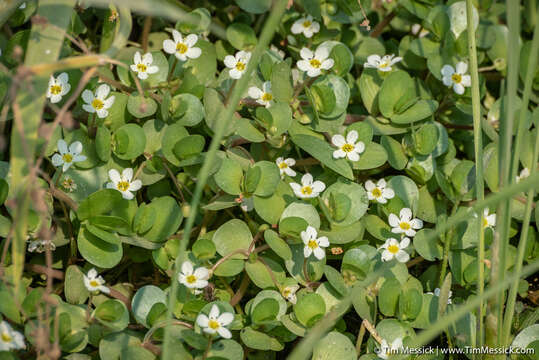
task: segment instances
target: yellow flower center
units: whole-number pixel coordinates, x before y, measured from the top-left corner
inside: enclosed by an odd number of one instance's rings
[[[411,227],[409,223],[405,222],[401,222],[400,225],[399,225],[402,230],[409,230]]]
[[[145,64],[139,63],[138,65],[137,63],[137,68],[139,72],[146,72],[147,70],[147,66]]]
[[[382,195],[382,191],[378,188],[374,188],[371,193],[373,196],[377,198],[381,196]]]
[[[303,188],[302,186],[301,193],[304,195],[311,195],[313,191],[311,186],[304,186]]]
[[[272,100],[273,98],[272,94],[270,93],[263,93],[262,97],[261,98],[263,101],[268,102]]]
[[[50,88],[50,90],[51,94],[56,95],[60,94],[62,90],[62,86],[58,85],[52,85]]]
[[[303,22],[303,26],[306,28],[310,27],[312,24],[312,22],[308,20],[307,20]]]
[[[309,240],[308,245],[308,247],[314,250],[315,249],[318,247],[318,243],[314,240]]]
[[[488,221],[486,218],[483,218],[483,227],[485,228],[489,226]]]
[[[188,50],[188,46],[181,42],[176,45],[176,51],[182,54],[186,53]]]
[[[291,289],[289,288],[285,288],[282,293],[283,295],[283,297],[288,298],[291,294]]]
[[[98,287],[100,285],[98,281],[96,280],[90,280],[90,282],[89,282],[92,287]]]
[[[389,62],[383,62],[379,64],[379,68],[383,69],[388,67],[390,65]]]
[[[451,75],[451,78],[453,82],[458,84],[459,83],[461,82],[462,78],[463,77],[459,74],[455,73],[456,74]]]
[[[345,143],[347,144],[344,144],[341,148],[341,150],[348,153],[348,152],[352,152],[353,151],[355,147],[351,144]]]
[[[321,66],[321,62],[317,59],[314,59],[310,60],[310,65],[314,68],[319,68]]]
[[[5,332],[1,334],[1,337],[2,341],[8,343],[6,342],[10,342],[12,341],[12,337],[6,332]]]
[[[219,322],[215,320],[211,319],[213,320],[209,320],[208,325],[208,327],[214,330],[217,330],[220,326]]]
[[[120,181],[119,183],[118,181],[117,188],[118,190],[123,192],[128,190],[130,185],[129,182],[125,181]]]
[[[235,66],[237,70],[242,71],[246,70],[245,69],[245,64],[242,62],[238,61]]]
[[[92,105],[94,108],[95,109],[99,110],[103,108],[104,106],[104,104],[102,100],[96,98],[92,101]]]
[[[73,158],[73,156],[71,154],[67,153],[63,155],[62,158],[64,162],[68,163],[72,162]]]
[[[192,275],[188,275],[186,278],[186,281],[190,284],[191,284],[195,283],[197,279],[196,280],[196,276]]]
[[[284,162],[282,162],[277,166],[281,169],[283,169],[288,168],[288,164],[283,161]]]
[[[399,247],[396,245],[389,245],[387,249],[390,253],[395,254],[399,251]]]

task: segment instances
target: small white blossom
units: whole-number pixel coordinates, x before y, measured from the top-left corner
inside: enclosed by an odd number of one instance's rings
[[[313,183],[313,178],[311,174],[308,173],[303,176],[301,180],[302,184],[294,183],[290,183],[290,187],[291,186],[295,194],[300,198],[313,198],[318,196],[325,188],[325,184],[321,181],[314,181]]]
[[[281,293],[284,298],[288,301],[293,304],[296,304],[297,300],[296,293],[299,290],[300,286],[298,285],[294,285],[292,286],[286,286],[282,289]]]
[[[320,260],[325,257],[325,248],[330,245],[328,238],[324,236],[317,238],[317,232],[315,228],[309,225],[304,232],[303,230],[300,235],[304,244],[304,257],[307,258],[314,254],[315,257]]]
[[[314,21],[312,16],[308,15],[307,17],[303,17],[299,19],[294,22],[291,28],[291,32],[294,34],[298,34],[303,33],[305,37],[310,38],[316,33],[320,32],[320,25],[318,22]]]
[[[69,77],[67,73],[63,72],[59,76],[55,78],[51,74],[46,95],[47,98],[50,98],[51,103],[56,103],[60,102],[63,96],[67,94],[71,90],[71,86],[68,81],[69,81]]]
[[[328,70],[332,68],[334,64],[334,60],[329,58],[329,49],[326,47],[319,46],[314,53],[308,48],[301,48],[300,55],[302,59],[297,62],[297,67],[302,71],[307,72],[308,77],[315,77],[320,75],[322,70]]]
[[[383,359],[387,359],[391,355],[395,355],[401,353],[401,352],[403,348],[403,343],[402,338],[397,338],[390,344],[386,341],[388,340],[382,339],[382,343],[380,344],[380,348],[377,354],[379,358]]]
[[[227,68],[229,68],[229,74],[231,78],[236,79],[240,79],[247,68],[248,63],[251,57],[251,53],[242,50],[237,52],[235,55],[236,56],[228,55],[224,58],[224,63]]]
[[[405,237],[399,242],[397,239],[391,238],[387,239],[385,243],[381,246],[380,250],[383,249],[382,255],[381,257],[383,261],[389,261],[395,258],[400,262],[404,263],[408,261],[410,258],[409,254],[402,249],[407,248],[410,242],[409,238]]]
[[[26,347],[23,334],[13,329],[9,323],[3,320],[0,324],[0,351],[10,351],[14,350],[23,349]]]
[[[87,159],[85,155],[80,155],[83,149],[83,145],[80,141],[76,141],[69,145],[69,150],[67,144],[63,139],[58,139],[57,145],[59,153],[54,154],[51,160],[53,165],[56,167],[62,166],[62,171],[65,172],[69,169],[72,164],[76,162],[81,162]]]
[[[108,116],[108,110],[113,104],[115,100],[115,96],[111,96],[107,98],[110,92],[110,88],[107,84],[103,84],[98,87],[95,93],[87,89],[82,93],[82,98],[86,104],[83,104],[83,109],[89,113],[97,113],[98,118],[104,118]]]
[[[273,97],[271,90],[271,82],[269,81],[263,82],[262,89],[255,87],[250,87],[248,91],[248,95],[252,98],[256,100],[257,103],[266,107],[267,108],[271,106],[274,102]]]
[[[520,173],[520,174],[516,176],[516,183],[518,183],[522,180],[530,176],[530,170],[528,168],[524,168]]]
[[[390,214],[388,218],[389,223],[392,228],[392,233],[403,233],[407,236],[414,237],[416,233],[415,229],[416,230],[423,228],[423,221],[417,218],[412,219],[412,213],[411,209],[407,208],[403,208],[400,212],[400,218],[394,214]]]
[[[433,291],[435,292],[428,292],[425,294],[431,294],[438,297],[440,296],[441,290],[440,288],[437,288]],[[450,290],[448,294],[448,297],[447,304],[452,304],[452,300],[451,299],[452,295],[452,291]]]
[[[56,246],[52,241],[48,240],[33,240],[29,242],[27,250],[30,252],[34,252],[41,253],[45,252],[47,249],[47,247],[50,251],[54,251],[56,248]]]
[[[393,198],[395,194],[392,188],[387,187],[386,181],[384,179],[380,179],[376,184],[370,180],[365,181],[365,188],[367,192],[368,198],[370,200],[374,200],[378,202],[383,204],[387,203],[387,200]]]
[[[347,134],[346,139],[342,135],[338,134],[332,137],[332,142],[334,146],[339,148],[333,152],[333,157],[337,159],[346,157],[348,159],[352,161],[359,161],[360,157],[360,154],[364,152],[365,146],[362,141],[357,141],[358,137],[357,131],[353,130]]]
[[[26,2],[23,2],[19,7],[19,9],[23,10],[24,9],[25,9],[27,5]]]
[[[178,275],[179,282],[189,288],[193,288],[200,289],[204,288],[208,285],[209,271],[204,267],[199,267],[195,270],[192,263],[189,261],[185,261],[181,267],[181,271]]]
[[[452,86],[455,93],[461,95],[465,92],[465,87],[471,87],[471,79],[470,75],[466,75],[468,65],[463,62],[458,62],[455,69],[450,65],[444,65],[441,70],[441,73],[443,77],[442,79],[445,86],[450,87]]]
[[[108,174],[111,182],[107,183],[106,187],[110,189],[115,189],[121,192],[124,199],[130,200],[133,199],[134,195],[133,193],[141,188],[142,184],[141,180],[136,180],[132,181],[133,175],[133,168],[127,168],[123,170],[121,175],[117,170],[113,169],[109,170]]]
[[[209,315],[207,316],[204,314],[199,314],[196,320],[197,324],[202,328],[204,332],[211,334],[215,334],[216,333],[223,338],[228,339],[232,337],[230,330],[226,328],[234,319],[234,315],[229,312],[225,312],[221,314],[218,307],[214,304],[211,308]]]
[[[172,30],[173,40],[167,39],[163,41],[163,48],[165,52],[170,54],[174,54],[178,60],[185,61],[190,58],[191,59],[199,58],[202,52],[200,48],[194,46],[198,40],[198,36],[194,34],[190,34],[183,38],[181,34],[176,30]]]
[[[85,287],[91,292],[95,292],[98,291],[104,293],[110,293],[110,289],[106,286],[104,286],[105,282],[105,280],[100,276],[98,276],[98,274],[95,268],[92,268],[88,273],[87,275],[83,275],[84,279],[83,279]]]
[[[131,70],[136,73],[139,79],[143,80],[147,79],[149,74],[153,74],[159,72],[159,67],[152,65],[153,61],[153,57],[151,53],[147,53],[141,56],[140,52],[137,51],[134,56],[134,64],[130,65]]]
[[[495,213],[491,214],[489,214],[489,210],[487,207],[485,210],[484,208],[483,219],[483,228],[491,227],[495,227],[496,225],[496,215]]]
[[[67,191],[72,192],[76,190],[77,189],[77,185],[75,181],[71,178],[69,176],[65,176],[63,179],[61,184],[63,188]]]
[[[290,168],[295,165],[296,161],[292,158],[290,158],[284,159],[283,157],[279,157],[278,159],[277,157],[276,163],[279,168],[280,174],[282,176],[287,175],[291,177],[292,177],[296,176],[296,172]]]
[[[368,56],[367,60],[364,64],[364,68],[374,68],[378,70],[378,71],[387,72],[391,71],[393,65],[401,61],[402,61],[402,57],[395,57],[394,54],[390,55],[386,55],[382,57],[376,54]]]

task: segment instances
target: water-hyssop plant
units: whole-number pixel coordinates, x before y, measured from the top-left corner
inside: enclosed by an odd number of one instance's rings
[[[0,0],[0,360],[279,360],[373,360],[380,359],[461,360],[531,360],[539,357],[539,107],[539,5],[534,0]]]

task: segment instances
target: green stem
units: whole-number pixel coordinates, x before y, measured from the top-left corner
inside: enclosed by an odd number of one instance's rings
[[[185,225],[183,241],[180,242],[178,253],[175,263],[174,273],[171,279],[176,279],[180,266],[186,255],[186,250],[191,231],[198,213],[198,208],[202,194],[206,184],[225,130],[228,126],[238,104],[248,85],[251,75],[255,69],[262,54],[268,46],[278,26],[287,4],[287,0],[277,0],[274,4],[267,21],[263,29],[258,43],[254,50],[246,71],[238,82],[229,100],[228,105],[222,115],[222,119],[218,122],[204,162],[197,177],[198,181],[195,188],[191,205],[191,211]],[[170,348],[172,338],[172,334],[165,328],[162,359],[167,360],[173,359],[174,355]],[[167,319],[172,318],[172,311],[175,301],[175,296],[170,296],[167,312]],[[173,280],[171,286],[171,294],[175,294],[178,286],[178,282]]]
[[[520,113],[519,126],[516,142],[511,177],[515,178],[518,169],[520,150],[520,142],[526,130],[524,125],[533,81],[533,76],[526,76],[522,104]],[[528,191],[524,218],[522,224],[518,248],[517,258],[514,271],[517,276],[521,274],[528,235],[528,233],[534,195],[534,190],[533,188]],[[500,345],[508,344],[509,340],[515,305],[518,288],[518,280],[512,284],[508,295],[503,326],[503,341]],[[527,74],[533,74],[537,61],[539,46],[539,21],[536,21],[531,49],[528,62]],[[539,157],[539,130],[536,136],[532,165],[530,171],[531,175],[535,173],[537,169],[536,165]]]
[[[466,7],[468,43],[468,51],[472,86],[471,90],[472,100],[473,127],[474,137],[474,145],[476,177],[475,185],[476,193],[476,199],[481,202],[484,198],[483,157],[483,152],[481,122],[481,101],[480,94],[476,44],[475,39],[475,32],[473,18],[473,7],[472,0],[466,0]],[[481,210],[479,221],[477,225],[478,249],[477,247],[478,257],[478,280],[477,287],[478,295],[481,299],[484,291],[484,264],[485,250],[483,225],[483,213]],[[484,332],[483,317],[483,302],[481,300],[478,308],[478,332],[479,346],[483,346],[483,336]]]

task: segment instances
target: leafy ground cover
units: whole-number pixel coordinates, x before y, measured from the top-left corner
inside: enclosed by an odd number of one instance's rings
[[[158,359],[430,359],[537,359],[539,352],[538,228],[539,84],[539,15],[536,1],[346,0],[107,1],[97,0],[3,0],[0,5],[0,359],[135,360]],[[433,346],[464,353],[403,354],[403,347]],[[492,351],[485,356],[468,350],[485,346]],[[493,353],[511,345],[518,353]]]

